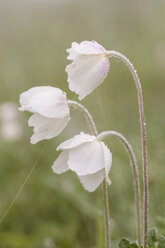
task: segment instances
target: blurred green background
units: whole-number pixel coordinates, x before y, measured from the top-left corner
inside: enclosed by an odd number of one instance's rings
[[[18,103],[19,94],[33,86],[48,85],[60,88],[67,92],[68,98],[77,100],[77,96],[68,89],[65,67],[69,63],[66,59],[66,49],[70,47],[73,41],[80,42],[84,40],[95,40],[109,50],[116,50],[124,54],[134,63],[142,83],[147,127],[147,133],[149,168],[150,206],[150,227],[156,226],[161,233],[165,235],[165,158],[164,154],[165,140],[164,94],[165,88],[165,1],[161,0],[92,0],[88,1],[74,0],[0,0],[0,103],[11,101]],[[104,244],[102,191],[100,187],[95,193],[89,193],[84,190],[75,174],[69,172],[60,176],[53,174],[51,166],[58,155],[56,148],[59,143],[82,131],[89,132],[88,127],[81,113],[75,110],[71,110],[71,122],[61,135],[50,141],[44,141],[32,146],[29,141],[33,130],[27,126],[28,113],[20,113],[20,119],[23,129],[23,135],[18,141],[8,142],[1,135],[0,148],[0,219],[10,205],[34,164],[38,161],[34,170],[19,196],[4,219],[0,224],[0,247],[26,247],[37,248],[41,247],[62,248],[103,248]],[[125,135],[134,148],[141,172],[141,159],[140,130],[136,90],[131,76],[125,65],[115,59],[111,59],[111,67],[108,76],[103,84],[82,102],[89,110],[93,116],[99,132],[109,129],[118,131]],[[112,247],[116,247],[120,239],[124,236],[136,239],[135,224],[135,208],[132,178],[128,156],[119,142],[113,138],[105,140],[113,154],[113,164],[110,174],[112,184],[109,189]]]

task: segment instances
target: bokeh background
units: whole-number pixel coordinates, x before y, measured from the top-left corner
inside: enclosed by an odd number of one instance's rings
[[[19,105],[19,94],[33,86],[48,85],[60,88],[67,92],[68,98],[77,100],[77,96],[68,89],[65,67],[69,63],[66,59],[66,49],[70,47],[73,41],[95,40],[110,50],[116,50],[126,55],[134,63],[142,83],[147,127],[148,154],[149,164],[150,208],[150,227],[156,226],[161,233],[165,235],[165,156],[164,152],[165,140],[164,94],[165,90],[165,1],[161,0],[82,0],[0,0],[0,103],[9,102]],[[82,131],[89,132],[88,127],[81,113],[72,109],[70,123],[63,133],[53,140],[40,142],[36,145],[31,145],[29,141],[33,130],[27,126],[28,113],[17,113],[15,118],[19,120],[21,133],[18,137],[12,138],[4,135],[2,126],[4,122],[1,115],[0,148],[0,218],[2,218],[5,212],[13,201],[35,163],[37,163],[29,178],[5,218],[1,219],[0,228],[0,247],[15,248],[23,247],[40,248],[44,247],[59,248],[104,248],[103,204],[101,187],[94,193],[85,192],[74,173],[69,172],[60,176],[53,174],[51,166],[58,155],[56,148],[59,143]],[[125,65],[115,59],[111,59],[111,67],[108,76],[103,84],[82,102],[89,110],[93,116],[99,132],[109,129],[118,131],[125,135],[134,148],[141,174],[141,162],[140,129],[136,91],[131,75]],[[112,184],[109,189],[112,247],[116,247],[120,239],[124,236],[136,240],[135,223],[135,208],[132,175],[127,154],[119,142],[113,138],[105,140],[113,154],[113,164],[110,174]],[[10,113],[6,119],[11,122]]]

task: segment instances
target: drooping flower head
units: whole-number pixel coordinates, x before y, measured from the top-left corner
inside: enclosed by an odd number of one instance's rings
[[[68,75],[68,81],[70,90],[78,94],[79,96],[79,100],[81,100],[89,94],[97,87],[103,82],[106,77],[109,70],[110,65],[108,57],[106,55],[106,51],[104,47],[99,44],[95,41],[84,41],[79,44],[75,42],[72,43],[72,47],[70,49],[66,49],[69,54],[70,55],[66,58],[69,60],[73,60],[71,64],[67,65],[66,70],[66,71]]]
[[[33,113],[28,122],[28,125],[34,127],[34,133],[31,139],[31,143],[34,144],[42,140],[46,139],[50,139],[55,137],[60,134],[67,124],[69,120],[69,109],[67,101],[66,94],[60,89],[49,86],[41,86],[39,87],[34,87],[25,92],[20,95],[20,103],[21,107],[18,109],[21,111],[28,111]]]
[[[61,150],[62,152],[54,163],[52,167],[53,171],[58,174],[64,173],[70,169],[76,173],[85,189],[90,192],[94,191],[100,185],[104,178],[105,178],[110,185],[110,179],[108,178],[108,174],[110,170],[112,161],[112,156],[110,151],[105,144],[97,139],[97,137],[82,133],[64,142],[58,146],[57,150]]]

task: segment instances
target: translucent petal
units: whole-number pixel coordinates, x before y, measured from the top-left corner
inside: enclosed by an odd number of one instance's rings
[[[96,140],[95,141],[88,143],[83,144],[80,146],[74,148],[69,151],[69,157],[68,164],[69,168],[78,174],[79,176],[84,175],[92,174],[104,168],[104,158],[103,151],[101,143]]]
[[[30,99],[29,104],[31,105],[34,112],[37,112],[42,115],[48,118],[62,118],[69,114],[69,108],[67,102],[66,95],[61,91],[52,90],[52,91],[41,92],[37,94]]]
[[[67,163],[68,159],[68,153],[67,151],[63,151],[59,156],[54,163],[52,167],[54,173],[60,174],[65,172],[69,170]]]
[[[112,162],[112,154],[107,146],[102,142],[101,143],[103,149],[104,159],[105,170],[107,177],[111,168]]]
[[[83,176],[79,176],[79,178],[83,186],[87,191],[91,192],[95,191],[102,182],[104,178],[104,169],[101,170],[93,174]]]
[[[56,88],[49,86],[38,86],[40,87],[35,87],[31,88],[28,90],[24,92],[20,95],[20,103],[21,107],[18,109],[22,111],[27,110],[33,112],[32,107],[31,105],[30,107],[30,99],[37,94],[41,92],[44,92],[53,90]]]
[[[73,48],[78,45],[80,45],[78,43],[74,42],[73,41],[72,46],[71,48],[66,50],[69,54],[67,58],[68,60],[72,60],[76,59],[76,57],[80,54],[76,51],[77,50]]]
[[[109,60],[108,58],[98,54],[99,55],[79,55],[71,64],[66,67],[66,71],[68,74],[68,81],[70,90],[75,92],[79,95],[79,99],[81,100],[89,94],[103,82],[106,77],[110,67]]]
[[[69,120],[69,116],[67,116],[63,118],[57,119],[53,119],[44,117],[37,113],[34,113],[30,118],[28,122],[29,126],[35,127],[34,128],[34,133],[32,137],[31,138],[31,143],[34,144],[42,140],[49,139],[53,138],[60,134],[62,131],[66,126]]]
[[[61,150],[70,149],[77,147],[85,143],[91,142],[97,139],[96,138],[95,136],[90,136],[92,135],[84,134],[82,131],[80,134],[76,135],[70,139],[64,142],[58,146],[57,150]]]
[[[71,54],[67,58],[72,60],[76,57],[73,55],[78,54],[82,54],[86,55],[99,54],[104,53],[106,52],[105,48],[95,41],[84,41],[79,44],[75,42],[72,43],[72,47],[69,49],[67,49],[67,52]]]

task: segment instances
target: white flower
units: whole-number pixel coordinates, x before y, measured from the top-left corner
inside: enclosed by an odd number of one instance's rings
[[[20,95],[20,106],[19,110],[23,111],[27,110],[33,113],[28,122],[28,125],[34,127],[34,133],[31,139],[31,143],[34,144],[42,140],[46,139],[50,139],[57,136],[64,129],[67,124],[69,120],[69,109],[67,101],[66,94],[62,91],[60,89],[48,86],[42,86],[38,87],[34,87],[25,92]]]
[[[60,174],[69,170],[69,169],[75,172],[78,176],[82,184],[87,191],[91,192],[95,190],[100,184],[103,180],[105,178],[110,185],[110,179],[108,178],[108,174],[110,170],[112,161],[112,157],[111,153],[107,147],[104,143],[97,140],[97,137],[82,133],[81,134],[77,135],[58,146],[57,150],[62,150],[62,152],[54,163],[52,168],[55,173]]]
[[[79,100],[81,100],[89,94],[104,81],[105,77],[106,77],[109,70],[110,65],[108,57],[106,55],[106,51],[104,47],[103,47],[95,41],[84,41],[79,44],[75,42],[72,43],[72,47],[70,49],[66,49],[69,54],[70,55],[66,58],[73,61],[73,62],[66,67],[66,71],[68,74],[68,81],[70,90],[76,92],[79,96]]]

